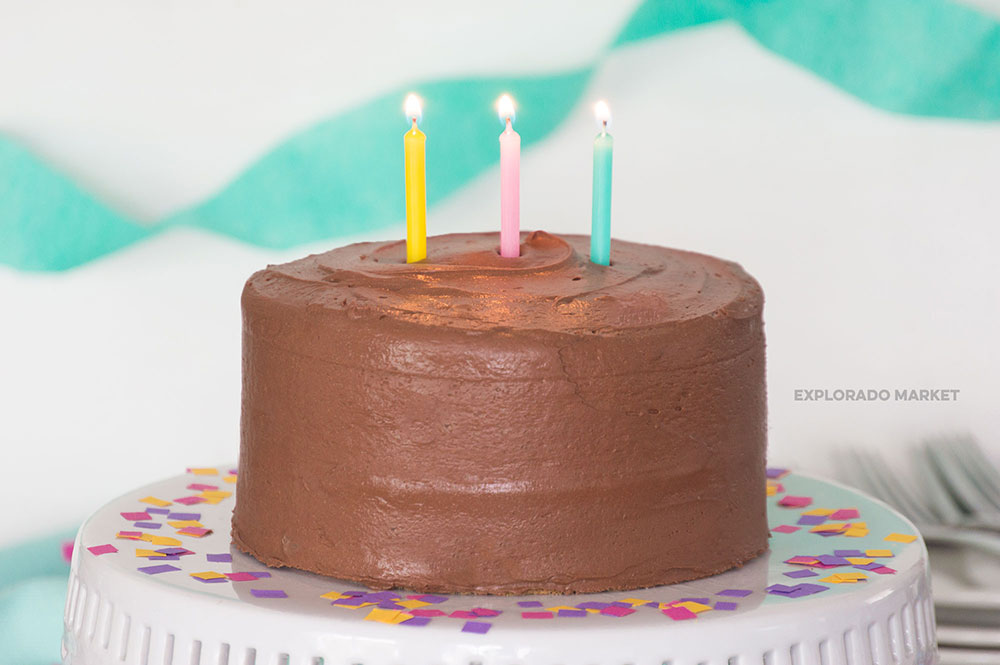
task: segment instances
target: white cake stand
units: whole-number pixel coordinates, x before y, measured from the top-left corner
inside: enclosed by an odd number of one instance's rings
[[[857,508],[861,515],[846,522],[866,522],[869,534],[823,536],[805,525],[793,533],[773,532],[770,552],[740,569],[693,582],[636,591],[566,596],[437,596],[407,599],[409,594],[323,598],[324,594],[371,593],[355,584],[298,571],[270,569],[230,547],[229,528],[233,497],[222,498],[204,486],[235,492],[224,467],[216,475],[188,473],[129,493],[99,510],[82,526],[76,541],[66,610],[63,649],[65,665],[496,665],[882,665],[933,664],[937,661],[926,552],[921,539],[910,543],[885,541],[890,534],[916,534],[914,526],[884,505],[844,487],[794,473],[782,478],[767,506],[771,528],[797,524],[803,510]],[[851,562],[827,569],[784,563],[795,555],[834,555],[835,550],[890,550],[894,556],[873,561],[896,572],[860,570]],[[163,543],[115,537],[121,531],[178,539],[191,554],[151,559],[136,556],[136,550],[166,549]],[[210,535],[177,534],[176,513],[195,513]],[[171,502],[170,514],[126,515],[157,508],[140,500],[150,496]],[[812,497],[809,507],[780,507],[779,501],[790,496]],[[868,579],[852,583],[831,583],[828,576],[860,574]],[[177,503],[206,491],[210,503]],[[207,572],[224,577],[203,582],[190,574]],[[789,578],[786,573],[807,574],[816,571],[816,577]],[[730,589],[747,595],[719,594]]]

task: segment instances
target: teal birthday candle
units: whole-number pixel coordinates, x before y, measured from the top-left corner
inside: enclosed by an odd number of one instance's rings
[[[610,265],[610,221],[612,178],[613,138],[607,131],[610,115],[609,106],[601,100],[595,106],[595,114],[601,129],[594,142],[592,201],[592,221],[590,258],[592,262],[602,265]]]

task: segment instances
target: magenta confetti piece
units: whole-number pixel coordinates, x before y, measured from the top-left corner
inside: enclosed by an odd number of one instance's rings
[[[145,521],[151,519],[151,515],[145,511],[140,512],[124,512],[120,513],[123,518],[129,521]]]
[[[786,507],[806,507],[812,504],[812,497],[785,495],[778,503],[779,506]]]
[[[618,606],[609,606],[600,610],[600,614],[618,617],[623,617],[635,613],[636,610],[630,608],[626,608]]]
[[[104,544],[95,546],[87,547],[88,551],[95,555],[101,555],[111,553],[117,553],[118,551],[116,547],[110,544]]]
[[[533,612],[522,612],[521,615],[523,619],[553,619],[553,613],[549,611],[535,611]]]
[[[676,621],[694,619],[698,616],[686,607],[669,607],[661,610],[663,614]]]

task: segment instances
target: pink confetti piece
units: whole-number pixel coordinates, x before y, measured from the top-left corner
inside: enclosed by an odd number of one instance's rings
[[[174,502],[179,503],[185,505],[192,505],[206,502],[205,498],[194,496],[188,496],[190,497],[185,497],[174,499]]]
[[[787,534],[793,533],[800,530],[802,528],[798,526],[786,525],[781,525],[772,529],[772,532]]]
[[[450,617],[453,618],[473,619],[478,618],[476,614],[470,611],[464,610],[458,610],[451,612]]]
[[[522,619],[553,619],[553,612],[547,611],[535,611],[531,612],[521,612]]]
[[[854,508],[842,509],[836,511],[829,516],[832,521],[841,521],[860,518],[860,514],[858,510]]]
[[[74,541],[65,541],[61,546],[61,552],[63,559],[67,562],[71,562],[74,548]]]
[[[482,608],[476,607],[471,610],[476,616],[483,617],[495,617],[500,615],[501,611],[496,610],[487,608]]]
[[[130,521],[147,521],[152,519],[151,515],[145,511],[139,512],[121,512],[120,514],[125,520]]]
[[[429,617],[427,618],[447,616],[446,612],[436,609],[432,609],[419,608],[415,609],[407,610],[407,613],[419,617]]]
[[[217,485],[213,485],[198,483],[193,483],[188,485],[186,489],[197,491],[215,491],[219,489]]]
[[[797,508],[806,507],[812,504],[812,497],[785,495],[778,503],[779,506],[786,507],[792,507]]]
[[[104,544],[100,545],[87,547],[88,551],[95,555],[101,555],[111,553],[117,553],[118,549],[110,544]]]
[[[898,571],[890,567],[882,566],[878,568],[871,569],[871,573],[872,572],[882,575],[889,574],[894,574]]]
[[[630,608],[626,608],[613,605],[600,610],[599,614],[620,617],[624,617],[636,612],[636,610]]]
[[[675,621],[694,619],[698,616],[686,607],[669,607],[662,610],[662,613]]]
[[[208,534],[213,533],[211,529],[190,526],[179,529],[176,533],[183,535],[187,535],[200,538]]]

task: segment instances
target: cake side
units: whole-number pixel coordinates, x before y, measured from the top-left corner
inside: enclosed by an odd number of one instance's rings
[[[762,295],[758,284],[735,264],[688,252],[615,242],[615,264],[606,268],[586,261],[586,237],[526,234],[522,260],[495,257],[495,234],[472,234],[432,239],[427,263],[406,265],[398,244],[366,242],[254,274],[244,290],[244,392],[239,487],[233,534],[236,545],[270,565],[286,565],[382,587],[469,593],[580,592],[660,585],[708,575],[739,565],[767,548],[764,501],[765,405]]]

